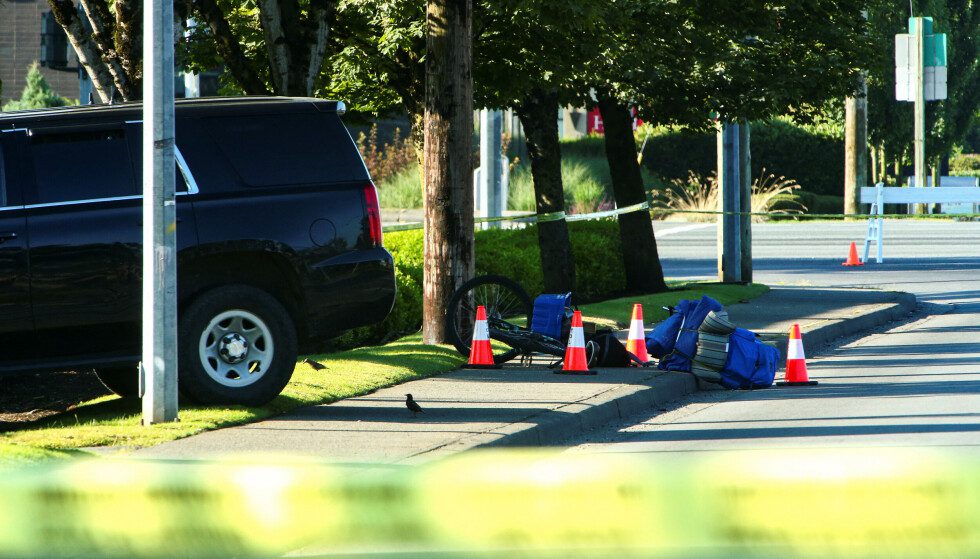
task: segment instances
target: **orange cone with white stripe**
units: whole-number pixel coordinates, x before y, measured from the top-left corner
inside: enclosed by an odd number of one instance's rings
[[[633,306],[632,316],[626,349],[644,363],[651,361],[647,352],[645,338],[645,330],[643,322],[643,313],[641,304],[637,303]],[[631,362],[631,366],[638,366],[637,362]]]
[[[585,347],[585,341],[583,325],[580,311],[574,311],[571,323],[571,328],[562,370],[555,373],[566,374],[592,375],[597,373],[589,370]]]
[[[785,376],[785,380],[775,383],[779,386],[810,386],[817,385],[818,381],[809,381],[799,324],[794,324],[791,329],[788,344]]]
[[[490,340],[485,307],[481,305],[477,307],[476,318],[468,363],[464,368],[472,368],[476,369],[489,368],[501,368],[501,365],[495,364]]]

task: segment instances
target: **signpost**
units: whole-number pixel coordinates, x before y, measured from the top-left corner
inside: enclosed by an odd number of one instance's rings
[[[147,0],[144,6],[143,79],[143,220],[142,361],[140,367],[143,425],[177,420],[176,277],[175,137],[174,116],[174,41],[172,0]]]
[[[946,35],[933,33],[933,20],[929,17],[909,17],[909,34],[897,34],[895,38],[896,90],[896,100],[914,102],[914,156],[915,178],[914,187],[925,187],[925,101],[947,99]],[[922,206],[917,204],[916,213],[922,213]]]
[[[719,209],[723,212],[718,221],[719,232],[718,237],[718,278],[721,283],[735,283],[742,282],[742,225],[740,213],[742,209],[742,185],[741,126],[736,123],[722,121],[717,134]]]

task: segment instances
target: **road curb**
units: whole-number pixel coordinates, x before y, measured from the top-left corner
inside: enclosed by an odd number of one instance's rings
[[[651,376],[638,380],[637,384],[624,385],[587,399],[543,412],[528,418],[530,424],[517,430],[513,424],[484,434],[464,446],[468,448],[555,446],[585,433],[631,417],[648,410],[662,409],[669,403],[697,391],[698,383],[692,374],[677,372],[657,372]],[[913,294],[893,291],[895,298],[892,304],[865,314],[823,325],[805,332],[806,344],[813,348],[821,347],[836,339],[854,335],[906,317],[916,309],[917,299]],[[784,365],[786,344],[784,336],[780,344],[782,362]]]

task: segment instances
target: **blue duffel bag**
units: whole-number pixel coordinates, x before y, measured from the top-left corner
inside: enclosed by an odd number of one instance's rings
[[[742,328],[736,328],[729,338],[728,356],[724,367],[720,372],[720,384],[730,389],[749,389],[770,387],[773,382],[780,355],[777,349],[758,340],[753,332]]]
[[[675,313],[670,315],[668,318],[660,323],[647,334],[645,339],[648,354],[652,357],[659,359],[671,352],[673,350],[679,331],[683,324],[685,313],[692,302],[685,300],[681,300],[675,307]]]
[[[658,368],[664,370],[690,372],[693,357],[696,351],[699,333],[698,329],[709,312],[723,310],[723,306],[711,297],[703,296],[698,302],[687,301],[687,305],[682,306],[683,300],[676,308],[676,314],[683,317],[683,322],[680,327],[674,344],[669,353],[664,356],[658,363]]]

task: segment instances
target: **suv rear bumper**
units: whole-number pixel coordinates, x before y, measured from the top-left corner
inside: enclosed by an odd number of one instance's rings
[[[312,265],[312,271],[304,286],[309,341],[314,343],[326,340],[352,328],[375,324],[385,319],[393,307],[396,291],[393,257],[386,249],[378,247],[370,249],[355,251]]]

